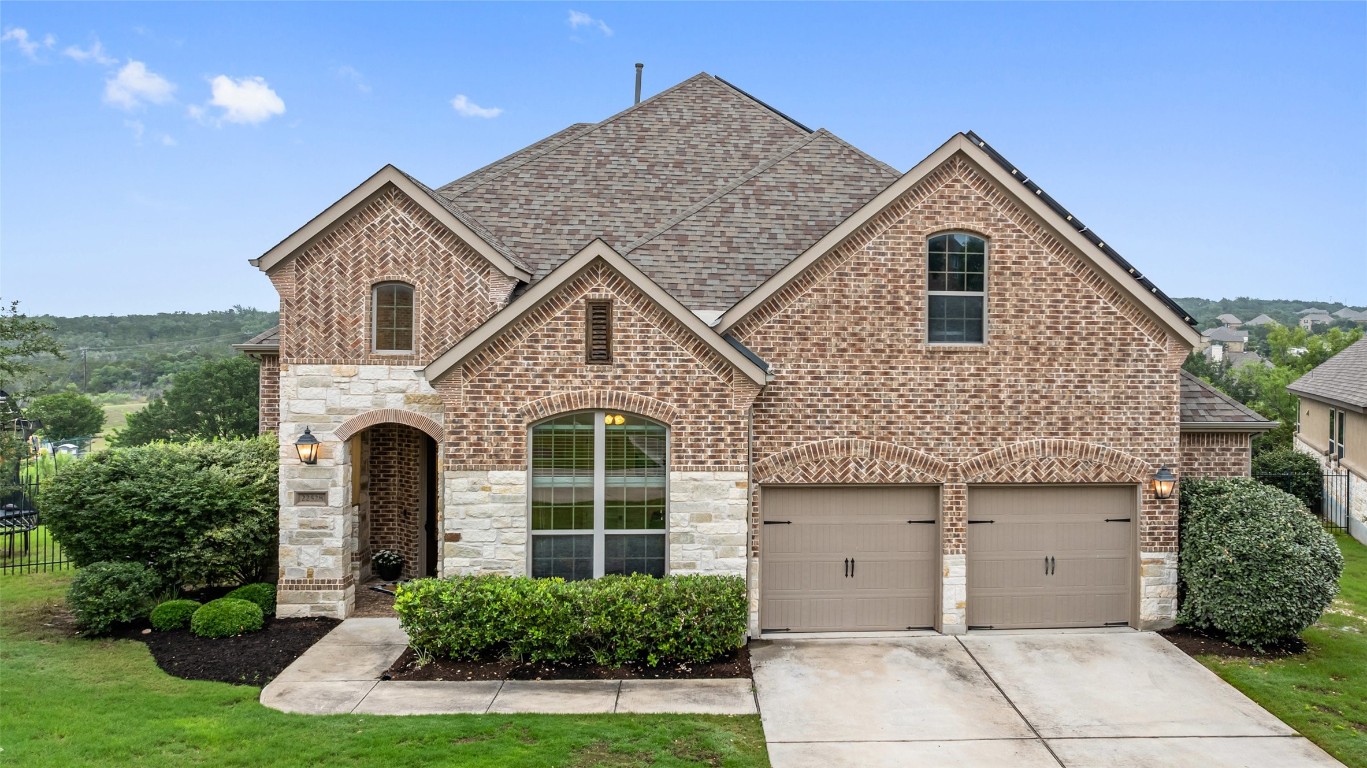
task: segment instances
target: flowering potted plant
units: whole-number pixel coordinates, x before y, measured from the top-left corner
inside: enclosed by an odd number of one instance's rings
[[[377,552],[372,556],[372,562],[376,571],[380,578],[386,581],[395,581],[400,577],[404,563],[403,557],[394,551],[385,549]]]

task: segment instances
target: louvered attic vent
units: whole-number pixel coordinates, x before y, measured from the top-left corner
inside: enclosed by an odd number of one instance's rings
[[[587,300],[586,305],[586,364],[610,364],[612,360],[612,302],[608,300]]]

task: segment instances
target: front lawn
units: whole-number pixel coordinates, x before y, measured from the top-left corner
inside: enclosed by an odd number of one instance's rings
[[[1328,613],[1301,635],[1309,647],[1305,653],[1282,659],[1239,659],[1200,655],[1199,660],[1241,691],[1350,767],[1367,768],[1367,548],[1343,534],[1337,538],[1346,560],[1339,593]]]
[[[77,639],[60,605],[71,574],[67,573],[0,576],[0,765],[84,766],[139,765],[283,766],[388,765],[421,766],[768,766],[759,717],[636,715],[558,716],[553,715],[384,717],[349,715],[319,717],[279,713],[258,704],[259,688],[178,679],[158,670],[144,644],[131,641]]]

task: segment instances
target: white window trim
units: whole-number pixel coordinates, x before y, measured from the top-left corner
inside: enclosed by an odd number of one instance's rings
[[[605,543],[608,536],[639,534],[662,535],[664,539],[664,576],[670,574],[670,502],[671,428],[651,419],[645,419],[665,429],[665,469],[664,473],[665,529],[613,529],[609,532],[605,527],[605,505],[606,469],[605,465],[606,429],[604,418],[610,411],[596,410],[588,412],[594,415],[593,529],[557,530],[539,530],[532,527],[532,508],[535,474],[532,464],[534,429],[541,424],[571,414],[561,413],[531,425],[527,432],[527,487],[526,524],[527,535],[526,558],[526,574],[533,576],[533,536],[580,536],[593,533],[593,567],[592,578],[597,579],[605,575]]]
[[[986,345],[989,337],[988,318],[988,300],[986,288],[988,280],[991,247],[988,238],[973,232],[954,230],[937,232],[926,237],[923,258],[926,277],[926,297],[924,317],[925,327],[925,343],[930,346],[941,347],[980,347]],[[929,289],[929,274],[930,240],[940,237],[957,234],[971,237],[983,241],[983,269],[984,291],[938,291]],[[978,341],[935,341],[930,339],[930,300],[931,296],[969,297],[982,297],[982,339]]]
[[[413,284],[400,280],[384,280],[371,285],[369,314],[370,318],[370,352],[374,355],[411,356],[416,353],[418,330],[417,289]],[[380,288],[390,285],[400,285],[408,288],[412,299],[412,327],[410,333],[411,345],[409,349],[379,349],[378,344],[378,293]]]

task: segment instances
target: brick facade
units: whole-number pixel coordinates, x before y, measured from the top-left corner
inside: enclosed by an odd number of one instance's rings
[[[410,578],[422,572],[420,543],[426,511],[422,472],[427,441],[422,432],[406,425],[388,423],[372,427],[366,431],[368,496],[364,509],[368,516],[368,524],[361,533],[367,537],[360,542],[363,563],[367,563],[375,551],[386,549],[397,551],[404,559],[403,578]]]
[[[1251,469],[1251,452],[1252,434],[1235,432],[1185,432],[1181,433],[1181,462],[1177,469],[1180,477],[1218,477],[1249,476]]]
[[[279,355],[265,354],[259,357],[259,433],[279,433],[280,415],[279,386],[280,382]]]

